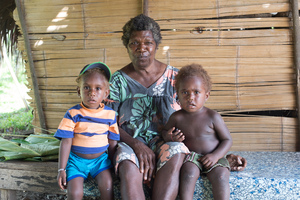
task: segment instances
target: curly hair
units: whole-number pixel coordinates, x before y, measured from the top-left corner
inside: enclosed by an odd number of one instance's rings
[[[123,33],[122,38],[123,44],[127,49],[127,46],[129,42],[129,40],[133,31],[145,31],[149,30],[152,32],[154,40],[155,40],[157,48],[161,41],[162,37],[160,31],[160,27],[156,21],[149,17],[143,14],[141,14],[131,19],[123,26]]]
[[[192,65],[187,65],[181,68],[175,78],[175,86],[177,93],[179,90],[180,82],[187,77],[197,76],[198,77],[201,79],[203,84],[204,84],[205,90],[206,92],[210,92],[212,85],[211,79],[208,73],[207,72],[201,65],[197,64],[190,64]]]
[[[98,73],[103,75],[105,77],[105,81],[108,88],[109,86],[109,82],[104,71],[104,70],[97,68],[91,68],[93,69],[89,69],[82,74],[77,77],[76,80],[78,86],[80,86],[82,80],[86,77],[94,73]]]

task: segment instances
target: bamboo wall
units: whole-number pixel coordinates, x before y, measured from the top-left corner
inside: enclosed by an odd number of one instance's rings
[[[196,0],[177,1],[167,0],[148,0],[148,14],[161,25],[163,39],[157,54],[157,59],[179,68],[184,65],[191,63],[201,63],[211,76],[213,83],[211,95],[206,105],[210,108],[215,109],[221,113],[232,134],[234,143],[231,150],[256,151],[296,151],[296,145],[299,144],[297,119],[291,117],[260,115],[251,115],[252,111],[273,111],[296,110],[295,77],[293,62],[293,46],[290,17],[283,14],[290,11],[290,4],[288,0],[250,0],[246,1],[236,0],[208,0],[204,1]],[[38,79],[39,89],[48,130],[54,132],[67,109],[80,101],[76,93],[76,86],[75,79],[81,69],[85,64],[97,61],[105,61],[113,72],[130,62],[126,50],[121,41],[121,31],[124,24],[131,18],[142,12],[142,2],[137,0],[53,0],[49,1],[35,0],[23,0],[22,2],[36,73]],[[19,43],[19,48],[25,48],[22,39]],[[38,127],[38,117],[36,113],[35,123]],[[32,98],[34,103],[34,94],[30,92]],[[15,11],[15,19],[19,18]]]

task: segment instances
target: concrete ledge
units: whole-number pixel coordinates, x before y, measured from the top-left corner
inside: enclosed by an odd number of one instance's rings
[[[231,172],[230,180],[231,200],[253,199],[266,200],[273,199],[277,200],[281,199],[288,200],[293,200],[300,199],[300,152],[228,152],[240,155],[247,159],[247,166],[245,170],[241,172]],[[15,161],[9,161],[7,162],[0,162],[0,192],[1,200],[12,200],[16,190],[37,192],[59,194],[67,194],[58,188],[56,180],[57,172],[57,162],[37,162]],[[205,176],[201,176],[198,180],[195,190],[194,200],[203,199],[212,199],[211,185]],[[85,196],[95,197],[100,195],[95,182],[89,179],[85,184],[84,188]],[[120,184],[117,178],[115,178],[115,199],[120,200]],[[150,199],[148,191],[144,190],[148,199]]]
[[[271,200],[295,200],[300,199],[300,152],[231,152],[231,153],[240,155],[247,159],[247,166],[245,170],[241,172],[231,172],[230,181],[230,190],[231,192],[230,199],[238,200],[240,199]],[[198,179],[197,186],[195,190],[194,199],[212,199],[211,185],[205,176]]]
[[[245,170],[241,172],[231,172],[230,181],[230,191],[231,189],[230,199],[239,200],[249,199],[262,200],[278,199],[291,200],[295,200],[300,199],[300,152],[236,152],[228,152],[230,153],[237,154],[247,159],[247,166]],[[197,182],[194,195],[194,200],[198,200],[213,199],[211,184],[205,176],[201,176]],[[96,187],[92,181],[88,181],[85,186],[85,195],[89,196],[100,195]],[[115,199],[120,200],[121,199],[119,189],[119,182],[115,181]],[[150,199],[148,194],[147,197]]]

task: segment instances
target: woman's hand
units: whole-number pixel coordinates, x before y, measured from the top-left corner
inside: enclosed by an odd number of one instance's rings
[[[62,191],[63,190],[67,188],[66,178],[66,174],[65,170],[61,170],[63,171],[59,171],[58,174],[57,178],[58,184]]]
[[[226,157],[230,165],[231,171],[242,171],[246,168],[247,164],[247,160],[244,158],[238,155],[230,154],[229,153]]]
[[[165,141],[168,142],[172,141],[173,142],[182,142],[185,138],[184,134],[180,131],[182,130],[177,129],[174,127],[172,127],[172,128],[168,130],[165,138]]]
[[[144,180],[146,181],[150,181],[154,174],[154,171],[156,167],[156,161],[154,152],[147,146],[145,144],[138,140],[137,139],[135,143],[132,147],[139,161],[140,168],[140,172],[143,173]]]

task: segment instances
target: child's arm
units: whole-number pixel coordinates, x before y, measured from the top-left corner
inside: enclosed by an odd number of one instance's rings
[[[66,189],[67,185],[66,180],[66,171],[65,171],[71,148],[72,142],[72,138],[65,138],[61,139],[59,154],[58,170],[58,174],[57,179],[59,187],[63,190]]]
[[[109,143],[108,152],[109,159],[113,162],[115,152],[116,152],[117,145],[117,141],[115,140],[108,139]]]
[[[203,164],[205,168],[209,168],[216,164],[219,159],[225,156],[231,147],[232,145],[232,139],[229,131],[227,127],[220,114],[214,111],[213,116],[213,122],[214,128],[216,132],[217,136],[219,140],[219,144],[217,148],[211,153],[204,156],[200,158],[200,162]]]

